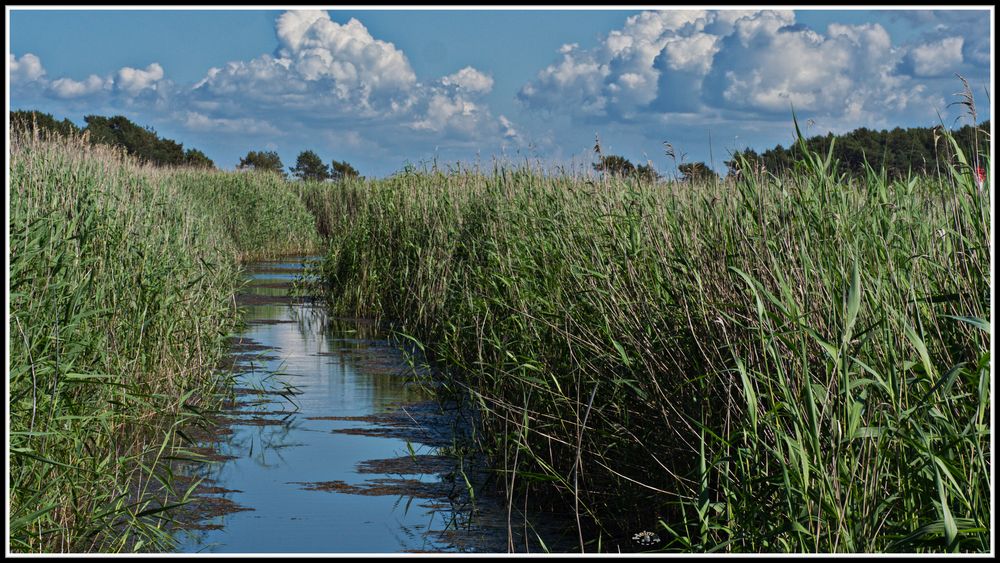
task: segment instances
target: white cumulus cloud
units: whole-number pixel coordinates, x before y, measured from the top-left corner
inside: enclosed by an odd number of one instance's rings
[[[444,132],[468,139],[480,136],[499,136],[502,126],[502,120],[494,118],[488,107],[479,100],[492,90],[494,82],[492,77],[468,65],[457,72],[445,76],[428,86],[420,88],[414,91],[411,111],[414,117],[410,124],[411,129],[421,131]]]
[[[571,107],[580,114],[605,115],[611,109],[627,112],[642,108],[655,101],[661,92],[663,73],[673,71],[681,74],[677,77],[683,88],[689,87],[691,76],[698,79],[707,72],[718,49],[719,36],[704,32],[716,19],[716,13],[702,10],[646,11],[628,18],[622,28],[613,30],[593,49],[581,50],[576,44],[564,45],[559,50],[563,60],[546,67],[538,73],[536,80],[525,85],[517,96],[530,107],[542,109],[556,109]]]
[[[160,64],[153,62],[145,69],[136,69],[129,67],[123,67],[117,73],[117,79],[115,83],[118,88],[131,96],[135,96],[145,89],[151,89],[156,90],[158,82],[164,78],[164,71]]]
[[[831,23],[823,34],[798,24],[743,25],[742,20],[736,23],[738,42],[727,38],[709,78],[707,91],[716,93],[714,101],[726,108],[787,114],[793,109],[836,117],[873,118],[920,103],[930,112],[935,102],[924,95],[924,87],[895,71],[903,52],[892,46],[888,32],[880,24],[847,25]]]
[[[963,49],[964,39],[960,37],[948,37],[937,41],[919,45],[911,50],[909,57],[913,67],[914,74],[921,77],[940,76],[956,71],[963,61]]]
[[[33,85],[39,94],[64,100],[95,96],[104,96],[113,97],[117,93],[127,101],[147,90],[169,89],[170,83],[164,80],[164,69],[157,63],[151,63],[146,69],[139,69],[124,67],[112,74],[104,76],[93,74],[82,80],[64,76],[51,80],[47,79],[45,70],[40,59],[36,55],[28,53],[19,58],[12,54],[8,57],[12,83],[16,85]],[[167,92],[160,92],[162,96]]]
[[[504,128],[481,98],[493,90],[494,78],[487,73],[470,66],[433,80],[419,81],[404,52],[391,43],[374,37],[361,22],[353,18],[344,23],[334,22],[325,10],[286,11],[274,22],[279,47],[271,54],[264,54],[248,61],[235,61],[210,69],[189,91],[190,103],[208,117],[229,119],[240,113],[272,112],[279,107],[286,119],[302,122],[321,120],[333,123],[362,120],[369,128],[411,135],[416,134],[438,139],[502,138]],[[395,135],[386,134],[387,142],[396,142]]]
[[[483,94],[491,92],[494,82],[492,77],[479,71],[471,66],[467,66],[457,72],[442,78],[441,82],[447,86],[454,86],[460,89],[472,93]]]
[[[819,32],[797,22],[793,11],[759,10],[662,10],[645,12],[627,18],[622,27],[611,31],[591,49],[565,44],[559,51],[560,60],[542,69],[534,80],[523,86],[517,96],[528,108],[629,120],[647,116],[721,110],[788,114],[791,108],[834,116],[869,116],[922,104],[930,107],[935,101],[926,95],[925,88],[897,70],[905,51],[893,45],[888,32],[878,23],[851,25],[833,23]],[[910,54],[917,76],[936,75],[962,61],[962,41],[945,40],[915,48]]]
[[[462,128],[463,124],[474,122],[480,110],[475,103],[461,98],[453,98],[437,93],[430,98],[422,119],[415,122],[413,126],[417,129],[440,131],[450,124]]]
[[[276,31],[282,46],[280,52],[282,58],[288,59],[300,74],[309,81],[327,77],[348,85],[373,90],[405,87],[415,82],[417,78],[404,54],[391,43],[373,38],[363,24],[354,18],[341,25],[331,20],[327,12],[316,10],[304,11],[288,11],[277,19]]]
[[[36,81],[43,78],[46,73],[39,57],[31,53],[26,53],[19,59],[13,54],[9,55],[9,65],[10,78],[13,83],[30,82]]]
[[[576,49],[563,47],[561,61],[550,65],[538,73],[537,79],[521,88],[517,96],[530,107],[546,109],[568,109],[586,113],[598,114],[603,111],[607,103],[604,88],[604,80],[611,73],[607,64],[599,62],[594,54],[589,52],[578,53]]]
[[[103,78],[97,75],[92,74],[87,79],[80,81],[65,77],[54,80],[49,84],[49,89],[55,97],[66,99],[92,95],[98,93],[109,91],[113,85],[113,80],[109,78]]]
[[[416,85],[416,76],[404,54],[391,43],[374,38],[362,23],[353,18],[343,25],[333,21],[324,10],[288,11],[277,19],[275,27],[280,46],[273,55],[265,54],[249,61],[235,61],[210,69],[202,80],[194,85],[193,92],[201,98],[223,97],[236,95],[268,105],[281,104],[289,107],[314,108],[321,106],[347,113],[373,115],[406,107],[410,89]]]

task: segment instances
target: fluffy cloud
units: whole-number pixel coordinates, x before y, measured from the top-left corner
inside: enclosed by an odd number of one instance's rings
[[[194,111],[188,111],[180,118],[185,127],[193,131],[224,133],[236,133],[248,135],[282,135],[281,131],[265,120],[259,120],[251,118],[213,118]]]
[[[9,55],[9,64],[12,84],[20,88],[30,88],[42,95],[61,100],[77,99],[98,96],[114,99],[116,93],[122,101],[128,102],[147,91],[155,91],[169,88],[172,84],[164,79],[164,69],[157,63],[151,63],[146,69],[136,69],[129,67],[124,67],[111,75],[103,76],[92,74],[85,79],[79,80],[69,77],[60,77],[49,81],[41,61],[36,55],[28,53],[18,59],[14,54]],[[160,92],[160,96],[165,96],[167,92]]]
[[[391,43],[373,38],[362,23],[353,18],[345,24],[334,23],[325,11],[287,11],[276,20],[276,30],[280,45],[274,56],[266,54],[252,60],[231,62],[221,68],[211,68],[203,79],[193,87],[196,94],[203,98],[239,95],[264,103],[278,103],[296,107],[314,107],[321,104],[367,115],[375,115],[388,111],[396,111],[407,106],[409,91],[416,83],[416,76],[404,54]]]
[[[909,52],[909,61],[912,65],[913,71],[916,76],[928,77],[944,75],[957,70],[963,61],[963,49],[964,39],[960,37],[947,37],[935,42],[918,45]]]
[[[494,82],[492,78],[470,66],[467,66],[459,71],[450,75],[443,77],[441,83],[447,86],[454,86],[461,90],[477,94],[485,94],[492,90]]]
[[[241,112],[256,114],[271,112],[278,106],[290,121],[316,121],[333,124],[362,121],[369,130],[388,131],[385,142],[392,143],[402,133],[458,142],[490,138],[501,140],[506,129],[481,99],[493,89],[494,79],[471,65],[436,80],[424,82],[418,80],[405,54],[391,43],[373,37],[362,23],[353,18],[343,24],[332,21],[326,11],[287,11],[276,20],[275,28],[279,43],[275,51],[247,61],[234,61],[210,70],[187,94],[192,107],[197,107],[207,114],[224,114],[228,118]]]
[[[705,11],[662,11],[657,12],[647,12],[628,18],[623,29],[612,31],[605,42],[605,54],[610,56],[608,64],[611,74],[607,87],[610,103],[626,111],[642,107],[656,99],[660,84],[660,76],[663,71],[697,75],[702,74],[710,68],[712,58],[717,50],[717,37],[703,32],[713,15]]]
[[[471,139],[482,134],[499,137],[501,127],[509,128],[493,117],[488,108],[481,102],[481,98],[492,90],[493,78],[472,67],[466,67],[456,72],[443,77],[423,90],[417,92],[413,107],[415,118],[410,124],[411,128],[418,131],[447,132],[465,139]]]
[[[35,54],[27,53],[19,59],[13,54],[9,54],[9,64],[10,78],[13,83],[18,83],[33,82],[43,78],[46,73],[39,58]]]
[[[611,108],[623,113],[649,104],[656,98],[663,66],[678,72],[703,72],[709,67],[716,48],[716,38],[702,32],[713,16],[705,11],[660,11],[642,13],[627,19],[623,28],[611,32],[597,49],[580,51],[577,45],[564,45],[560,50],[563,60],[542,70],[535,81],[520,89],[519,98],[531,108],[557,108],[569,103],[582,114],[606,115]]]
[[[560,49],[561,60],[541,70],[535,80],[525,85],[517,96],[529,109],[560,110],[569,106],[575,115],[611,117],[628,120],[642,116],[726,110],[742,111],[748,118],[756,114],[787,114],[793,105],[797,110],[841,118],[877,115],[921,104],[930,107],[941,99],[928,97],[924,87],[898,71],[906,50],[893,46],[888,32],[879,24],[850,25],[832,24],[821,33],[796,22],[794,12],[766,10],[680,11],[647,11],[627,19],[622,28],[611,31],[596,47],[584,50],[569,45]],[[945,40],[914,49],[910,55],[917,76],[930,76],[961,62],[962,41]]]
[[[607,63],[601,64],[593,52],[578,52],[575,45],[564,45],[561,50],[562,60],[558,63],[550,65],[538,73],[537,80],[524,86],[518,93],[518,97],[530,107],[538,109],[569,109],[588,114],[601,114],[607,105],[604,80],[611,73]]]
[[[955,61],[954,65],[965,63],[965,67],[960,72],[972,74],[977,70],[985,73],[985,68],[990,66],[991,29],[991,13],[984,5],[981,9],[951,10],[893,10],[884,12],[888,17],[895,20],[905,20],[910,27],[917,29],[924,28],[919,43],[912,48],[928,54],[935,50]],[[954,54],[954,38],[962,38],[962,61],[958,61]],[[908,70],[917,75],[916,58],[911,55],[907,58]],[[941,43],[949,39],[953,40],[951,46]],[[953,67],[950,71],[959,71]]]
[[[69,78],[60,78],[53,81],[49,84],[49,90],[56,97],[64,99],[77,98],[110,91],[113,85],[113,80],[109,78],[105,78],[95,75],[90,75],[87,79],[80,81]]]
[[[731,34],[734,24],[732,13],[723,12],[671,10],[644,12],[628,18],[621,29],[611,31],[597,48],[582,51],[574,44],[561,47],[562,61],[544,68],[534,81],[521,89],[517,97],[528,106],[537,109],[557,108],[570,103],[578,113],[592,115],[627,114],[645,108],[663,98],[657,105],[661,110],[679,105],[692,106],[675,94],[681,92],[685,100],[697,95],[698,83],[711,67],[713,58],[719,49],[721,36],[716,33],[720,29]]]
[[[279,106],[289,108],[307,106],[316,103],[316,95],[310,95],[308,85],[289,68],[289,61],[276,59],[266,54],[249,61],[231,61],[221,68],[211,67],[203,79],[194,85],[190,93],[194,103],[206,108],[214,105],[216,109],[229,105],[242,105],[247,102],[256,102],[265,107]],[[233,104],[238,99],[242,102]]]
[[[288,60],[306,80],[316,80],[327,77],[333,79],[338,85],[370,91],[408,87],[417,80],[404,54],[391,43],[375,39],[359,21],[353,18],[343,25],[333,22],[325,11],[289,11],[279,17],[276,24],[276,32],[282,46],[279,52],[284,59]]]
[[[117,72],[117,79],[116,84],[119,89],[131,96],[135,96],[146,89],[157,89],[158,82],[162,80],[164,76],[163,68],[159,64],[154,62],[144,70],[124,67]]]
[[[835,24],[829,26],[825,35],[807,28],[789,25],[771,18],[755,18],[738,21],[736,35],[725,40],[725,53],[719,59],[710,80],[712,91],[720,93],[725,106],[729,108],[773,112],[788,112],[792,106],[799,110],[842,114],[852,103],[873,106],[884,102],[885,88],[890,85],[897,88],[901,85],[890,74],[897,58],[890,44],[888,33],[879,25],[848,26]],[[757,19],[765,19],[764,24],[758,24]]]
[[[440,94],[435,94],[429,100],[422,119],[414,122],[413,127],[419,130],[441,131],[450,125],[458,129],[468,130],[476,121],[481,112],[476,104],[460,97],[450,97]]]
[[[760,12],[744,13],[733,21],[735,37],[739,40],[739,44],[745,48],[760,46],[767,42],[768,38],[787,28],[794,28],[795,14],[791,11],[778,11],[766,10]]]

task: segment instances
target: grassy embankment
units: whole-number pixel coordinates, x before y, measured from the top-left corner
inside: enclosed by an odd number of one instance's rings
[[[10,318],[8,328],[10,359],[8,367],[10,439],[10,546],[16,552],[110,551],[164,549],[171,543],[163,528],[170,515],[167,498],[184,500],[187,490],[176,490],[166,460],[186,454],[180,429],[198,417],[198,411],[213,408],[221,377],[213,368],[225,351],[224,340],[239,320],[231,298],[239,283],[239,260],[316,248],[314,221],[297,196],[276,176],[145,167],[109,148],[73,139],[43,140],[15,132],[10,143]]]
[[[578,514],[581,549],[608,550],[641,530],[657,531],[666,550],[846,552],[988,550],[990,533],[990,269],[989,177],[980,189],[963,159],[950,163],[951,176],[889,181],[873,171],[864,181],[846,181],[824,155],[811,154],[789,175],[748,174],[738,181],[692,185],[544,176],[527,170],[498,169],[492,174],[409,174],[312,193],[311,208],[327,210],[320,223],[333,235],[321,274],[335,313],[373,317],[420,342],[456,393],[468,393],[484,415],[478,438],[491,454],[511,503],[531,502]]]

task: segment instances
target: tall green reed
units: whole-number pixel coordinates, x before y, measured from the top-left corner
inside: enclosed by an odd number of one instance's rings
[[[172,184],[192,199],[204,222],[218,227],[227,233],[237,258],[244,262],[252,260],[315,250],[320,247],[313,216],[290,184],[275,173],[206,171],[195,168],[163,170],[164,181]]]
[[[231,298],[240,281],[238,258],[309,248],[315,241],[311,215],[287,187],[266,177],[142,167],[115,150],[72,138],[42,139],[16,130],[11,139],[9,384],[10,464],[10,546],[17,552],[122,551],[169,549],[173,541],[168,531],[173,507],[185,501],[191,492],[173,478],[169,459],[186,455],[184,428],[198,421],[200,412],[213,407],[223,376],[215,368],[238,316]]]
[[[499,166],[492,175],[407,173],[381,181],[357,182],[312,194],[311,208],[327,211],[321,219],[332,234],[320,273],[332,307],[341,314],[371,316],[421,344],[454,393],[467,393],[483,414],[478,437],[494,459],[511,500],[530,494],[538,508],[559,508],[578,514],[580,550],[624,543],[632,531],[655,528],[666,538],[665,548],[698,551],[899,551],[987,550],[989,531],[989,384],[989,224],[982,212],[989,193],[976,187],[958,144],[950,179],[914,178],[892,182],[873,170],[865,183],[840,177],[831,156],[807,153],[797,172],[779,177],[760,172],[729,182],[645,184],[610,178],[579,179]]]

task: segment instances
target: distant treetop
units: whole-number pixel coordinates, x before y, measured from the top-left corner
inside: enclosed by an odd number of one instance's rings
[[[249,151],[245,157],[241,158],[237,168],[241,170],[271,171],[279,174],[284,177],[285,176],[284,167],[278,154],[274,151]]]
[[[599,153],[599,161],[593,164],[594,170],[613,176],[624,178],[631,177],[650,182],[658,180],[660,176],[655,170],[650,162],[644,165],[636,166],[625,158],[619,155],[604,155]]]
[[[300,153],[297,159],[295,167],[289,168],[292,175],[302,180],[323,181],[330,178],[330,170],[317,153],[311,150],[307,150]]]
[[[346,161],[341,161],[333,160],[331,164],[331,178],[335,180],[340,180],[348,178],[355,178],[360,176],[359,172],[350,164]]]
[[[159,137],[152,128],[139,126],[122,115],[110,117],[89,115],[84,118],[87,124],[82,130],[68,119],[57,121],[52,115],[33,110],[19,110],[10,113],[12,129],[20,128],[46,136],[55,135],[74,135],[87,132],[91,142],[121,147],[129,154],[143,161],[160,166],[170,165],[175,166],[186,165],[210,168],[214,168],[214,163],[202,151],[195,149],[184,150],[182,144],[172,140]]]
[[[12,129],[21,128],[30,132],[38,131],[40,134],[47,135],[52,134],[67,135],[78,134],[82,131],[75,124],[68,119],[64,119],[60,122],[55,119],[51,114],[45,113],[35,110],[19,110],[10,112],[10,121]]]
[[[910,172],[917,174],[932,174],[952,157],[950,146],[944,142],[939,127],[911,128],[897,128],[879,131],[862,128],[837,136],[830,133],[809,138],[805,142],[808,150],[825,154],[829,151],[830,143],[834,143],[833,158],[839,162],[838,171],[852,177],[862,177],[866,174],[865,161],[875,170],[884,167],[890,179],[904,177]],[[739,157],[745,159],[747,165],[758,170],[763,169],[775,173],[792,168],[802,155],[798,144],[785,149],[780,144],[759,154],[753,148],[735,152],[725,163],[732,174],[739,168]],[[952,133],[966,154],[971,154],[975,144],[973,140],[977,129],[989,131],[991,121],[987,120],[975,128],[968,124]],[[989,153],[988,135],[981,135],[980,151]]]

